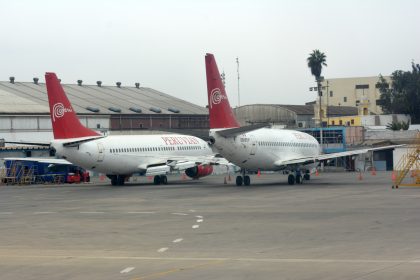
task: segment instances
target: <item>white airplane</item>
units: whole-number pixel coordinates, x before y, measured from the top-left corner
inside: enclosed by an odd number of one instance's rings
[[[186,175],[193,178],[197,178],[209,175],[214,171],[212,165],[221,162],[226,163],[225,159],[215,157],[213,152],[208,143],[194,136],[176,134],[156,135],[117,135],[103,136],[81,124],[64,91],[55,73],[46,73],[45,77],[46,81],[54,139],[50,144],[56,155],[88,170],[92,170],[106,174],[111,180],[112,185],[123,185],[126,179],[136,172],[148,176],[154,176],[154,184],[167,184],[167,173],[179,170],[185,170]]]
[[[277,129],[267,128],[267,125],[253,125],[241,128],[235,117],[228,100],[214,56],[210,54],[206,54],[205,58],[207,81],[209,113],[210,119],[210,142],[224,158],[241,168],[242,176],[237,176],[235,183],[239,186],[243,184],[250,185],[251,181],[247,174],[265,170],[270,171],[287,170],[292,172],[288,175],[288,183],[292,185],[310,179],[310,169],[317,166],[319,161],[346,156],[365,153],[369,151],[394,148],[391,146],[326,154],[321,154],[318,141],[311,135],[295,130]]]

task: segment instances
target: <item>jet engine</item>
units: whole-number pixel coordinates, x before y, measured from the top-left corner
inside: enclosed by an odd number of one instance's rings
[[[199,166],[192,167],[185,170],[185,174],[190,177],[194,179],[196,179],[207,176],[212,174],[213,170],[213,166],[211,165],[197,165]]]

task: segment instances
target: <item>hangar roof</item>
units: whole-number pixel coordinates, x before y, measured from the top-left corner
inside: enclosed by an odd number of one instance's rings
[[[253,105],[248,105],[242,106],[239,108],[249,106],[257,107],[255,106],[268,106],[282,108],[286,109],[293,112],[298,115],[314,115],[314,105],[292,105],[270,104],[255,104]],[[328,115],[333,116],[333,115],[342,116],[358,115],[358,111],[357,107],[345,106],[328,106]]]
[[[208,109],[153,89],[145,87],[110,86],[63,84],[63,87],[75,111],[79,114],[137,114],[141,113],[146,114],[208,114]],[[49,109],[45,83],[23,82],[18,82],[0,81],[0,114],[49,114]]]

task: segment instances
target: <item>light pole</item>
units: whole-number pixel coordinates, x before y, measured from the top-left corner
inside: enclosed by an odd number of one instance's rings
[[[240,91],[239,82],[240,78],[239,71],[239,59],[237,56],[236,60],[237,66],[237,72],[238,88],[238,107],[240,107]]]
[[[325,77],[321,76],[316,79],[319,99],[319,116],[320,134],[320,142],[321,150],[323,150],[323,139],[322,122],[322,91],[321,84]]]

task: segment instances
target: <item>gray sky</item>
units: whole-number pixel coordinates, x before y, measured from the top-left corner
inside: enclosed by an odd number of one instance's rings
[[[132,87],[135,82],[173,95],[203,106],[207,104],[204,56],[207,51],[215,55],[220,71],[224,70],[226,74],[226,87],[232,106],[237,106],[237,85],[236,56],[240,62],[240,83],[241,105],[259,103],[302,104],[315,99],[315,93],[308,90],[315,84],[305,61],[312,49],[319,49],[327,55],[327,67],[322,74],[327,78],[388,75],[396,69],[409,70],[411,61],[420,62],[420,1],[411,0],[359,0],[345,1],[323,0],[314,1],[224,0],[182,0],[120,1],[102,0],[20,1],[0,0],[0,80],[8,80],[8,76],[15,76],[17,81],[30,81],[36,76],[44,80],[43,75],[46,71],[53,71],[66,83],[75,83],[80,78],[87,84],[95,84],[98,79],[105,85],[115,85],[116,80]]]

